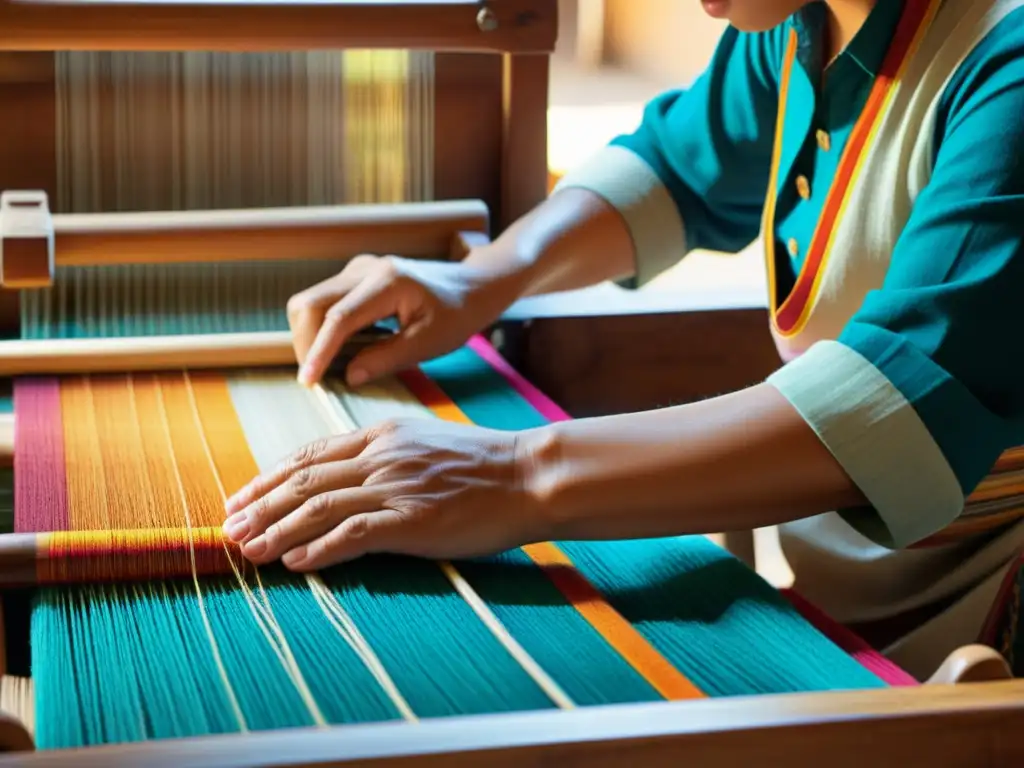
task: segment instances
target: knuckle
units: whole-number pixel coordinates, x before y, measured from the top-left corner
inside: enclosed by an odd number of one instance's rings
[[[320,439],[306,444],[293,455],[291,462],[291,470],[293,474],[298,472],[317,463],[327,453],[327,440]]]
[[[335,303],[325,312],[325,323],[337,324],[344,320],[346,313],[340,303]]]
[[[363,484],[364,487],[384,484],[393,473],[392,465],[388,464],[384,464],[374,468],[367,472]]]
[[[268,527],[264,534],[267,544],[269,549],[273,549],[279,542],[282,536],[282,532],[280,523],[274,523]]]
[[[402,424],[401,420],[394,418],[388,418],[378,424],[374,429],[374,437],[377,439],[393,437],[401,430]]]
[[[300,316],[309,312],[311,308],[312,301],[308,295],[304,293],[299,293],[290,297],[286,305],[286,311],[289,316]]]
[[[304,506],[304,515],[311,523],[320,523],[325,521],[330,517],[332,510],[332,506],[330,498],[326,495],[322,495],[311,498]]]
[[[319,473],[314,466],[303,466],[296,471],[292,476],[289,482],[291,492],[295,497],[304,498],[310,494],[317,485],[319,477]]]
[[[373,254],[361,253],[350,259],[341,272],[351,271],[364,268],[377,262],[379,258]]]
[[[359,515],[347,519],[340,525],[340,533],[342,538],[352,540],[362,540],[368,537],[371,532],[371,527],[368,516],[364,515]]]
[[[269,514],[269,503],[266,497],[261,497],[251,506],[250,518],[257,527],[263,524]]]

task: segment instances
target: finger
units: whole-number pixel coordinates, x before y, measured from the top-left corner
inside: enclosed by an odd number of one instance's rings
[[[287,552],[320,538],[348,518],[357,514],[378,509],[382,502],[380,490],[348,487],[327,490],[306,500],[293,511],[268,526],[265,532],[242,545],[242,554],[256,564],[264,564],[278,559]]]
[[[246,508],[267,494],[297,472],[313,465],[350,459],[359,455],[365,447],[369,433],[363,429],[354,432],[308,443],[285,459],[269,472],[259,475],[228,499],[225,504],[226,512],[230,516],[224,527]]]
[[[233,540],[247,543],[263,535],[270,527],[298,509],[310,499],[322,494],[362,486],[368,471],[358,463],[350,460],[323,464],[314,464],[297,471],[265,495],[257,499],[240,513],[243,517],[243,523],[233,527],[230,535]],[[242,527],[246,529],[244,535],[238,536]]]
[[[288,302],[287,313],[297,359],[300,364],[304,361],[329,308],[360,283],[367,275],[371,267],[379,262],[378,257],[364,254],[352,258],[339,273],[293,296]]]
[[[392,509],[369,511],[360,511],[346,518],[323,535],[306,544],[299,545],[286,553],[282,559],[283,564],[292,571],[305,572],[318,570],[340,563],[349,561],[372,553],[401,551],[400,541],[407,535],[404,531],[409,522]]]
[[[343,272],[291,297],[287,305],[287,316],[297,361],[303,363],[322,323],[327,310],[358,283],[358,277]]]
[[[346,379],[349,386],[356,387],[363,383],[388,375],[409,367],[433,355],[431,350],[423,346],[422,330],[426,327],[426,323],[415,323],[388,338],[361,351],[354,356],[347,366]]]
[[[320,380],[346,341],[357,331],[374,323],[394,315],[397,309],[391,283],[384,280],[375,280],[362,283],[346,294],[328,309],[309,349],[298,377],[302,383],[308,385]]]

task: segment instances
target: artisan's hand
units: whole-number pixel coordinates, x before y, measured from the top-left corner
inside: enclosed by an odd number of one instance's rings
[[[297,358],[301,366],[299,378],[305,384],[317,383],[346,342],[360,329],[393,316],[398,318],[401,330],[395,336],[360,352],[348,365],[348,383],[354,386],[455,349],[472,334],[493,320],[505,308],[496,292],[490,289],[494,281],[480,271],[458,262],[434,262],[362,255],[349,262],[339,274],[291,298],[287,308]]]
[[[423,418],[376,426],[309,445],[268,474],[257,478],[228,501],[225,531],[230,538],[243,544],[242,554],[259,565],[281,558],[286,566],[296,571],[310,571],[379,551],[433,558],[457,558],[495,553],[546,537],[538,509],[525,490],[517,449],[518,435]]]

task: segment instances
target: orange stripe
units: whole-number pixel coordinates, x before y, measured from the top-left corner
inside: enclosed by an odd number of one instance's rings
[[[773,324],[776,312],[777,290],[775,267],[775,218],[777,199],[777,192],[783,142],[785,117],[792,69],[795,59],[798,46],[798,38],[795,30],[791,29],[783,61],[780,82],[780,89],[768,190],[766,194],[766,201],[762,227],[766,255],[770,312]]]
[[[523,551],[551,580],[567,600],[616,652],[661,695],[668,700],[683,700],[705,697],[703,693],[665,658],[620,614],[607,602],[597,589],[578,572],[571,561],[554,543],[544,543],[522,547]],[[412,395],[442,420],[468,424],[473,423],[439,386],[419,370],[415,369],[401,374],[399,378]]]
[[[210,464],[203,435],[195,415],[188,383],[182,373],[160,373],[153,376],[157,385],[157,391],[166,421],[164,442],[161,449],[169,452],[177,468],[177,477],[180,481],[191,527],[214,527],[222,524],[224,519],[224,500],[214,467]],[[174,508],[167,510],[165,527],[185,526],[185,511],[180,500]]]
[[[68,529],[73,530],[109,528],[108,497],[99,435],[93,403],[91,382],[87,376],[62,379],[60,388],[65,450],[68,509]]]
[[[159,513],[149,482],[145,452],[129,376],[121,374],[91,376],[92,407],[96,423],[101,465],[105,474],[106,515],[99,528],[115,530],[158,525]]]
[[[214,469],[221,482],[225,495],[229,498],[260,473],[234,406],[227,380],[223,374],[210,372],[189,372],[189,380],[195,399],[200,428],[206,439]]]
[[[771,213],[765,239],[770,281],[773,325],[782,336],[793,336],[806,324],[823,276],[835,234],[836,226],[848,202],[855,181],[859,174],[897,84],[942,0],[907,0],[888,52],[863,111],[852,131],[815,230],[809,250],[793,289],[781,306],[775,309],[775,292],[774,213],[778,174],[777,159],[773,164],[772,184],[769,190]],[[777,125],[777,144],[781,146],[781,135],[784,129],[785,100],[794,52],[787,50],[788,67],[784,67],[784,85],[780,90],[780,118]]]
[[[922,549],[943,546],[961,541],[968,537],[972,537],[1006,528],[1024,519],[1024,508],[1019,508],[986,515],[971,516],[958,520],[927,538],[911,546],[910,549]]]
[[[444,420],[459,423],[474,424],[439,386],[418,369],[410,369],[400,374],[399,379],[416,399],[429,408],[439,417]]]
[[[667,700],[699,699],[705,695],[649,644],[647,640],[623,617],[608,604],[598,590],[577,571],[566,554],[551,542],[524,546],[523,551],[540,567],[567,599],[619,654]]]

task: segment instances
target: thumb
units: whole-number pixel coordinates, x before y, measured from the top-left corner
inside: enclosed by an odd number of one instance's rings
[[[352,358],[347,367],[346,380],[349,386],[357,387],[369,381],[383,377],[412,366],[445,350],[434,350],[435,344],[430,343],[428,331],[429,326],[427,321],[418,321],[385,340],[362,350]]]
[[[340,299],[326,311],[321,325],[309,349],[299,374],[300,381],[308,385],[320,380],[345,343],[358,331],[379,321],[394,315],[397,309],[395,293],[391,284],[383,281],[373,281],[361,284]]]

